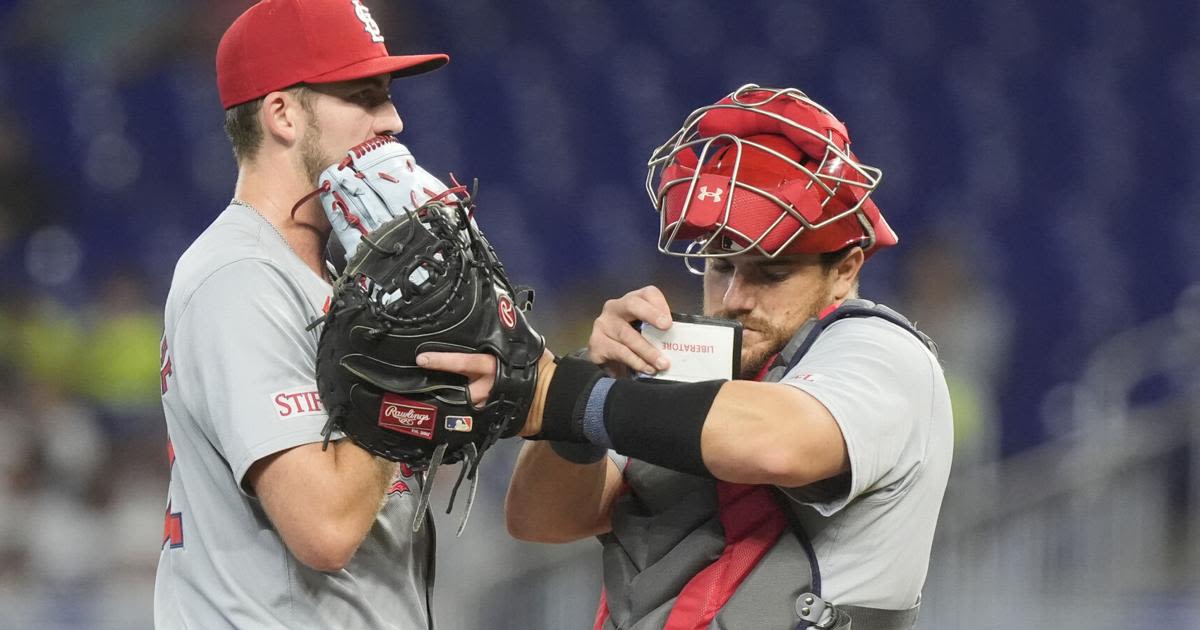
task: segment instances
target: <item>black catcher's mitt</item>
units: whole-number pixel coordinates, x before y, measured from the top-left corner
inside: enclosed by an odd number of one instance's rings
[[[426,471],[426,482],[414,527],[419,528],[428,496],[429,481],[440,464],[465,460],[460,476],[474,481],[480,457],[498,438],[515,436],[523,426],[533,395],[544,339],[530,327],[523,312],[532,306],[532,290],[515,290],[495,252],[474,224],[471,197],[459,186],[386,223],[364,237],[341,276],[336,280],[330,306],[323,320],[317,360],[317,384],[330,419],[324,433],[327,441],[335,428],[373,454]],[[471,405],[465,376],[417,368],[415,357],[425,351],[491,353],[497,358],[496,382],[487,402],[481,409]]]

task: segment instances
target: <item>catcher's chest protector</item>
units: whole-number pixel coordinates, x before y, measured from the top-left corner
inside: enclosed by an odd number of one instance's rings
[[[907,630],[915,625],[917,608],[897,612],[838,605],[832,615],[821,598],[820,571],[810,543],[791,510],[791,503],[775,487],[734,484],[677,472],[630,458],[623,475],[630,490],[615,502],[612,533],[603,535],[604,588],[594,630],[689,630],[822,628],[864,630]],[[771,364],[761,381],[777,382],[801,359],[828,325],[846,317],[879,317],[905,329],[933,351],[932,342],[901,315],[884,306],[858,299],[847,302],[802,327]]]

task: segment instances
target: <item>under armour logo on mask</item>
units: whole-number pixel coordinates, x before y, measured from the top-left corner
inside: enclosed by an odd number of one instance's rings
[[[707,186],[701,186],[700,191],[696,196],[697,200],[703,201],[710,198],[714,203],[720,203],[724,190],[718,187],[714,191],[710,192]]]

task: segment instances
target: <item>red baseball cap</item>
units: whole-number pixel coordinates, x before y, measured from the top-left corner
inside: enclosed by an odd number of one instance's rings
[[[222,37],[216,54],[217,82],[222,105],[226,109],[261,97],[271,92],[302,83],[326,83],[350,80],[390,73],[394,77],[410,76],[438,69],[450,60],[446,54],[393,56],[389,54],[379,27],[361,0],[262,0],[251,7],[235,20]]]

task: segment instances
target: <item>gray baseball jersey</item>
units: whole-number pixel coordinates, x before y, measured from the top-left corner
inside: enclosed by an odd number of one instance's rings
[[[836,604],[892,610],[907,610],[917,602],[926,575],[932,538],[950,466],[952,434],[950,408],[944,377],[934,355],[911,332],[879,317],[858,317],[832,322],[780,382],[808,391],[829,409],[845,435],[852,472],[801,488],[783,489],[795,502],[792,507],[813,544],[822,579],[821,596]],[[720,517],[719,489],[713,480],[671,471],[645,462],[613,456],[630,489],[614,505],[612,531],[599,537],[605,548],[606,630],[620,626],[637,630],[663,627],[690,579],[726,551],[725,533]],[[795,536],[784,534],[752,568],[706,628],[796,628],[795,598],[811,589],[808,557]]]
[[[904,609],[916,604],[926,577],[934,531],[950,470],[953,438],[951,406],[945,379],[936,357],[911,334],[880,318],[852,318],[832,323],[799,362],[780,382],[808,392],[824,405],[838,423],[848,448],[850,474],[801,488],[784,490],[795,500],[814,509],[796,510],[812,540],[823,578],[823,595],[828,601],[888,609]]]
[[[319,330],[305,331],[307,324],[322,313],[331,288],[302,262],[270,224],[249,208],[231,204],[179,259],[166,307],[162,357],[162,397],[170,442],[171,476],[163,542],[155,585],[156,628],[389,628],[409,630],[428,626],[427,580],[431,574],[432,550],[428,526],[417,535],[411,532],[419,481],[401,471],[395,478],[376,521],[346,569],[332,573],[317,572],[303,565],[289,552],[259,503],[242,484],[249,468],[258,459],[290,448],[319,441],[327,418],[315,386],[315,359]]]

